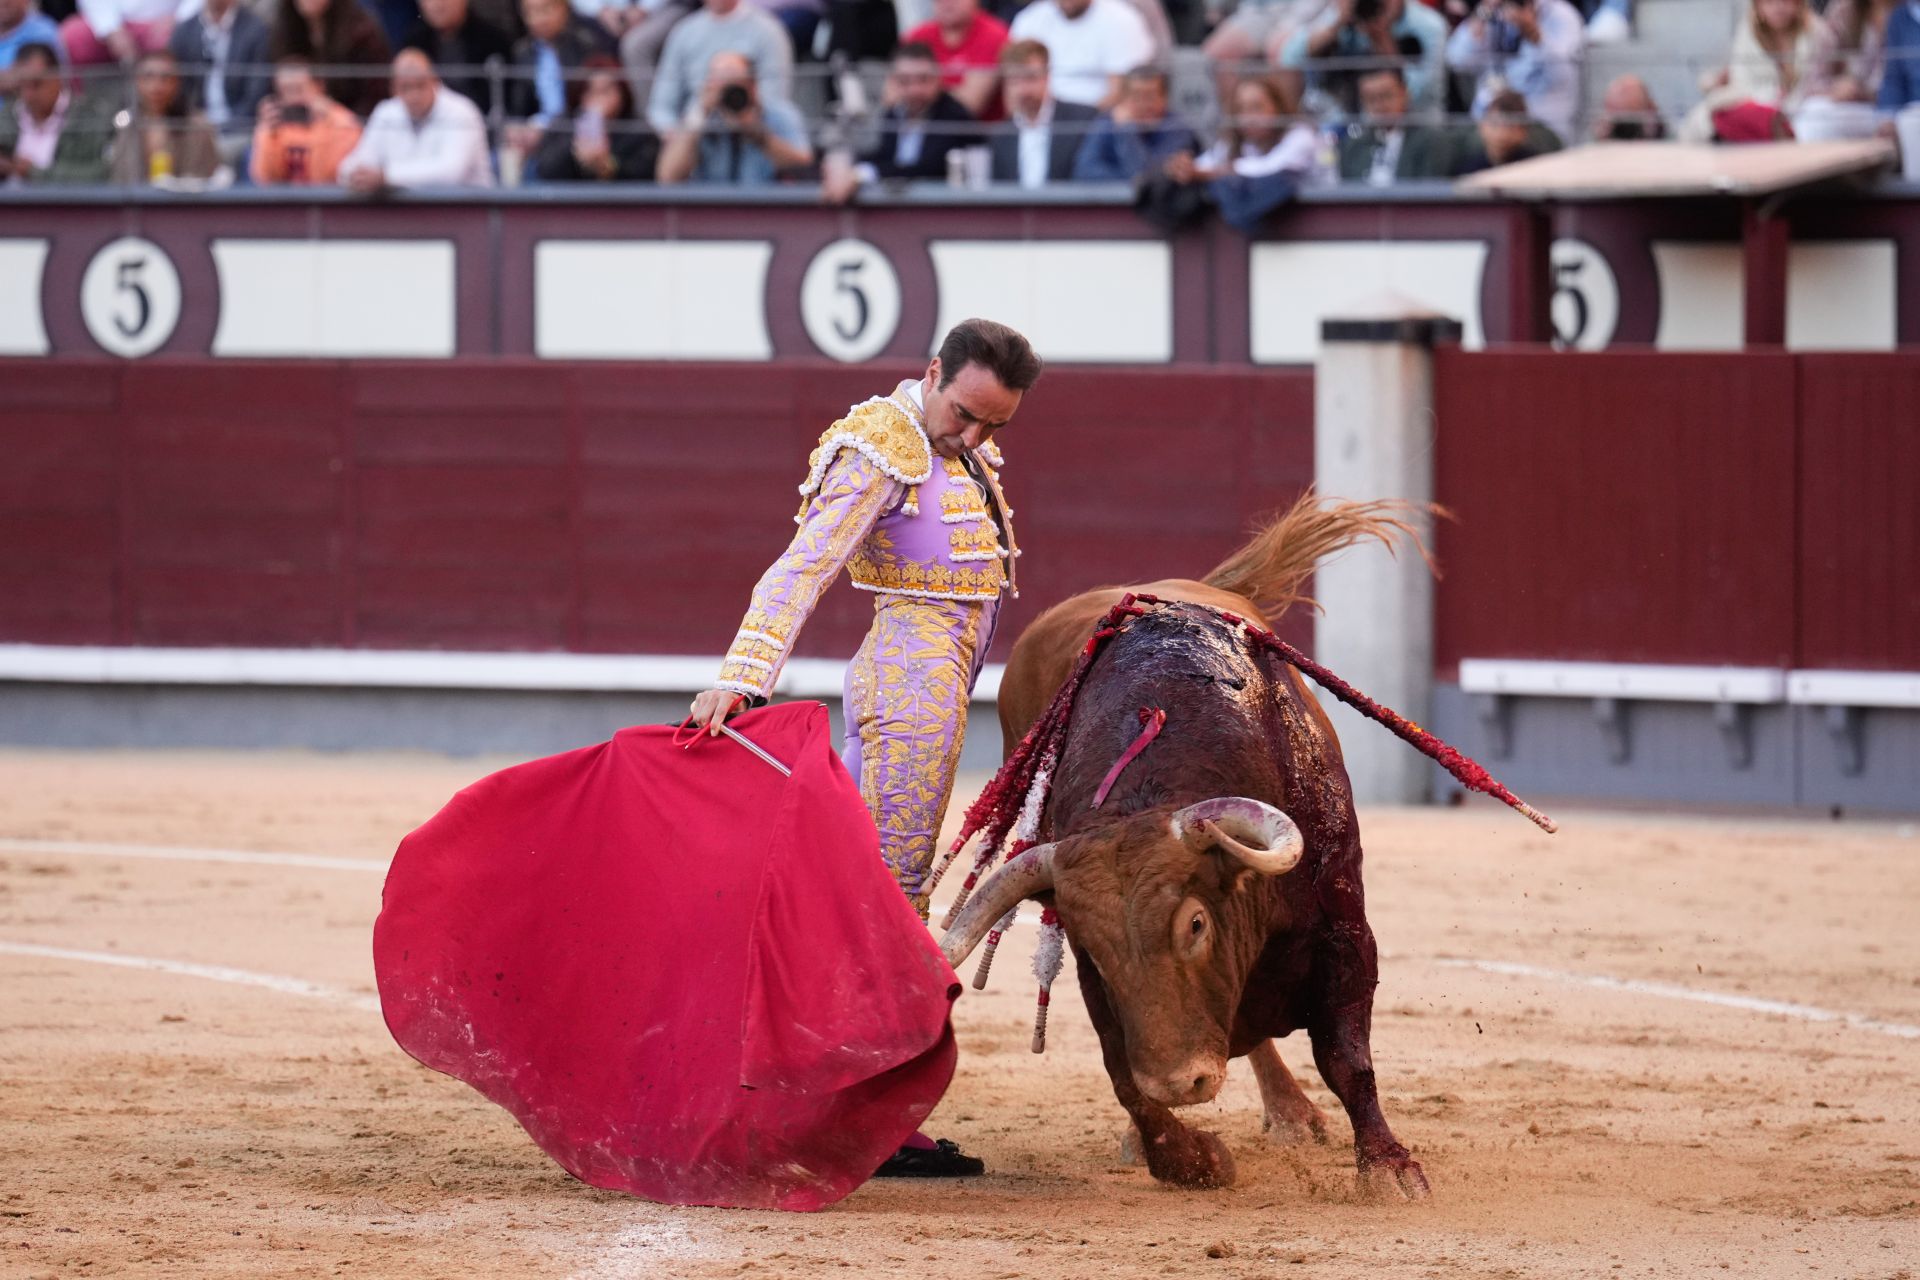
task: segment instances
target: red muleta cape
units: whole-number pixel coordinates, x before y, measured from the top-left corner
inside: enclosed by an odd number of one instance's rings
[[[847,1196],[926,1119],[949,1083],[957,1056],[949,1017],[959,982],[881,862],[873,821],[830,745],[826,710],[814,702],[751,711],[730,723],[793,771],[789,779],[724,736],[677,748],[668,727],[627,728],[606,743],[506,769],[469,786],[398,848],[374,931],[374,962],[385,1020],[399,1045],[424,1064],[464,1080],[515,1115],[540,1147],[582,1181],[668,1203],[816,1210]]]

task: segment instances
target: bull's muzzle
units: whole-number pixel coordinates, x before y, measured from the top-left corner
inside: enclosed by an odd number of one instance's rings
[[[1149,1100],[1170,1107],[1182,1107],[1210,1101],[1217,1095],[1225,1079],[1226,1063],[1221,1057],[1211,1054],[1199,1054],[1168,1071],[1150,1073],[1134,1070],[1135,1083]]]

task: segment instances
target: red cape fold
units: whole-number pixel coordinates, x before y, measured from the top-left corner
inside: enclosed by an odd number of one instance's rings
[[[401,844],[386,880],[373,954],[384,1017],[398,1044],[423,1064],[462,1079],[513,1114],[541,1148],[582,1181],[668,1203],[815,1210],[846,1197],[925,1120],[949,1084],[957,1056],[949,1018],[959,982],[882,863],[872,819],[832,748],[825,708],[794,702],[737,716],[733,726],[793,770],[790,779],[724,736],[677,748],[667,727],[628,728],[606,743],[509,768],[472,784]]]

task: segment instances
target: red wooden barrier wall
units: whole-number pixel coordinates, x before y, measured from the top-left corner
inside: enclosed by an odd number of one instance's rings
[[[752,583],[788,537],[807,454],[819,432],[848,406],[914,371],[806,365],[706,366],[558,365],[547,362],[320,363],[153,362],[122,365],[41,360],[0,364],[0,642],[718,653],[728,643]],[[1256,514],[1287,501],[1311,480],[1310,371],[1117,371],[1051,369],[1002,438],[1022,545],[1021,598],[1001,631],[997,652],[1044,606],[1092,584],[1201,573],[1226,554]],[[863,632],[870,602],[839,589],[801,642],[801,653],[846,655]]]
[[[1920,394],[1920,355],[1707,355],[1444,351],[1436,364],[1436,493],[1460,517],[1437,538],[1446,573],[1436,604],[1436,664],[1445,679],[1469,656],[1839,668],[1920,669],[1920,447],[1912,427]]]

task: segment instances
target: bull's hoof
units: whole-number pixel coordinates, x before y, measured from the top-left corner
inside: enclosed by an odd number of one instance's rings
[[[1183,1130],[1176,1134],[1168,1133],[1144,1147],[1150,1173],[1158,1180],[1189,1189],[1214,1189],[1232,1186],[1236,1177],[1235,1164],[1224,1143],[1212,1132]]]
[[[1430,1198],[1431,1189],[1419,1163],[1408,1154],[1404,1152],[1361,1162],[1359,1177],[1362,1190],[1374,1198],[1389,1200],[1401,1198],[1411,1202]]]
[[[1263,1114],[1262,1129],[1272,1144],[1283,1146],[1303,1145],[1309,1142],[1324,1145],[1330,1141],[1328,1125],[1324,1112],[1303,1098],[1304,1110],[1289,1109],[1284,1111],[1269,1110]]]

